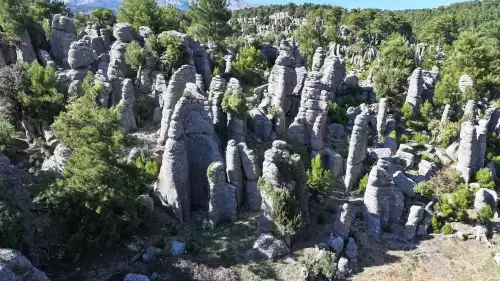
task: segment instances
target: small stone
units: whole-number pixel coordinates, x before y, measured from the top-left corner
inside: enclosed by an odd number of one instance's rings
[[[458,231],[456,234],[456,237],[460,240],[464,241],[467,240],[468,237],[462,232]]]
[[[497,265],[500,265],[500,253],[496,253],[494,257],[494,260]]]
[[[150,280],[147,276],[140,274],[136,274],[128,273],[123,280],[124,281],[150,281]]]
[[[185,251],[186,247],[185,243],[174,240],[172,241],[171,242],[170,253],[174,256],[178,256],[182,255]]]

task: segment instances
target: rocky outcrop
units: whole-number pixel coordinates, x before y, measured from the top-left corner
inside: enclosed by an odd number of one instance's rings
[[[196,74],[194,67],[188,65],[184,65],[175,72],[172,76],[170,80],[168,85],[166,94],[163,103],[161,125],[160,134],[158,140],[158,144],[163,145],[167,138],[167,133],[168,133],[172,115],[174,111],[176,105],[178,101],[182,96],[188,82],[189,83],[196,83],[195,73]]]
[[[129,43],[135,40],[139,41],[140,38],[139,35],[131,24],[125,23],[118,23],[113,26],[113,36],[119,41],[125,43]]]
[[[133,83],[131,79],[125,79],[123,83],[122,92],[122,98],[117,106],[121,107],[122,113],[121,118],[119,122],[120,126],[123,127],[126,132],[131,132],[137,130],[137,125],[135,115],[135,110],[136,104],[134,87]]]
[[[301,103],[299,112],[290,126],[288,133],[288,135],[295,137],[304,144],[308,146],[313,150],[318,151],[323,148],[326,128],[326,120],[328,112],[328,93],[322,89],[322,85],[320,81],[321,75],[316,72],[311,72],[308,76],[302,92]]]
[[[294,65],[294,60],[288,56],[287,52],[282,50],[276,61],[276,63],[271,72],[269,79],[268,92],[271,98],[271,104],[283,114],[279,114],[279,119],[276,125],[276,132],[279,136],[283,136],[286,132],[285,116],[291,113],[291,96],[297,83],[297,77]]]
[[[381,140],[384,135],[385,137],[385,131],[387,120],[387,110],[388,106],[387,102],[387,98],[381,98],[378,105],[377,124],[377,130],[379,141]]]
[[[53,15],[51,30],[50,39],[50,46],[51,54],[55,61],[59,63],[64,67],[70,67],[67,60],[70,47],[71,43],[77,39],[76,32],[76,28],[71,18],[65,16],[60,14]]]
[[[476,101],[474,100],[468,100],[465,106],[464,111],[463,117],[468,120],[475,120],[476,118]]]
[[[226,150],[226,167],[228,182],[235,187],[236,195],[238,206],[242,204],[243,198],[243,174],[239,149],[235,140],[231,140],[227,143]]]
[[[349,151],[347,161],[347,166],[345,180],[346,191],[350,192],[354,187],[363,175],[364,166],[363,163],[367,156],[367,144],[368,136],[367,125],[368,113],[367,111],[363,111],[356,117],[350,140]]]
[[[25,30],[20,39],[20,41],[17,47],[16,48],[17,58],[18,62],[23,63],[23,62],[32,63],[32,62],[37,60],[37,57],[34,51],[32,43],[29,35],[27,31]]]
[[[168,137],[166,141],[162,164],[160,171],[158,184],[155,193],[164,206],[169,208],[177,219],[182,222],[189,217],[192,208],[208,209],[209,195],[209,184],[205,173],[199,173],[206,170],[211,163],[223,161],[219,141],[215,133],[211,116],[211,104],[194,83],[187,83],[183,95],[176,104],[171,116],[168,128]]]
[[[459,173],[466,183],[469,183],[471,177],[476,171],[476,165],[478,150],[476,131],[474,126],[469,120],[461,124],[460,139],[460,143],[459,148],[457,153],[458,162],[456,168]]]
[[[64,170],[65,165],[67,162],[71,154],[71,150],[68,147],[61,143],[59,143],[56,147],[54,151],[52,156],[51,156],[43,162],[41,170],[44,171],[49,171],[57,174],[61,174]]]
[[[237,218],[237,202],[236,187],[226,182],[225,170],[223,162],[215,162],[208,167],[207,174],[210,189],[209,210],[209,217],[212,228],[223,222],[234,222]]]
[[[405,225],[405,229],[406,239],[411,241],[414,237],[415,239],[417,229],[419,224],[423,217],[424,213],[424,208],[415,205],[411,207],[408,215],[408,219]]]
[[[459,80],[459,89],[461,93],[465,92],[465,90],[469,87],[474,87],[474,82],[471,76],[467,75],[462,75]]]
[[[478,126],[476,126],[477,142],[477,158],[475,166],[477,170],[482,169],[480,168],[484,167],[485,161],[487,144],[486,141],[487,141],[488,125],[487,120],[481,119]]]
[[[338,91],[339,87],[346,76],[346,68],[345,61],[336,55],[335,44],[331,45],[328,53],[325,59],[321,72],[323,76],[321,81],[324,85],[324,89],[330,93],[330,100],[333,100]]]
[[[484,206],[488,205],[491,207],[494,214],[496,213],[498,204],[498,195],[496,191],[494,190],[483,188],[478,189],[475,194],[474,205],[474,209],[477,211],[481,210]]]
[[[222,110],[222,106],[221,105],[226,88],[226,80],[219,76],[217,76],[212,79],[210,86],[209,95],[209,99],[212,104],[212,111],[214,126],[217,133],[221,141],[221,142],[225,142],[225,134],[227,123],[227,117]]]
[[[389,172],[391,164],[385,160],[378,160],[376,164],[372,169],[369,175],[366,189],[364,197],[364,207],[365,217],[368,227],[368,231],[374,238],[380,238],[383,228],[388,224],[390,212],[390,204],[392,197],[393,188],[392,187],[392,177]]]
[[[0,249],[0,280],[23,281],[50,281],[46,274],[34,267],[28,258],[27,258],[20,253],[15,250],[9,249]]]
[[[248,252],[248,256],[253,259],[262,259],[275,260],[284,256],[291,252],[289,246],[283,241],[275,238],[271,235],[267,234],[261,234],[258,239],[254,243],[252,249]]]
[[[322,47],[318,47],[315,52],[314,54],[312,63],[311,68],[312,71],[316,71],[316,72],[320,71],[323,65],[325,57],[324,51]]]
[[[261,198],[260,191],[257,186],[257,181],[261,174],[261,173],[257,156],[252,149],[249,149],[245,143],[239,143],[238,146],[240,154],[241,164],[243,168],[244,176],[246,180],[244,192],[244,198],[243,202],[247,207],[250,211],[259,211],[261,204]]]
[[[334,235],[342,237],[343,239],[347,239],[349,236],[350,229],[353,218],[353,214],[351,206],[347,203],[346,203],[341,206],[341,210],[338,213],[334,220],[333,224],[333,228],[332,232]]]
[[[409,104],[413,107],[414,116],[420,112],[420,107],[422,104],[422,97],[423,87],[424,81],[422,75],[422,68],[416,68],[409,79],[409,85],[405,103]]]

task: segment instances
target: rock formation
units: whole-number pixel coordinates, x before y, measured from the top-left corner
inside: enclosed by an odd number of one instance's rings
[[[122,92],[122,97],[118,105],[121,107],[122,113],[121,118],[119,124],[123,127],[126,132],[131,132],[137,130],[137,125],[135,117],[135,110],[136,104],[134,87],[133,83],[131,79],[125,79],[123,83]]]
[[[383,229],[389,222],[390,204],[393,190],[392,187],[392,177],[389,172],[390,166],[391,164],[385,160],[378,160],[376,165],[372,169],[369,175],[366,189],[364,197],[364,208],[365,216],[368,226],[368,231],[374,238],[380,238]]]
[[[50,48],[52,57],[59,63],[64,67],[70,67],[67,60],[70,47],[71,43],[77,39],[76,32],[76,28],[71,18],[58,14],[53,16],[51,29],[50,40]]]
[[[332,232],[334,235],[342,237],[343,239],[347,239],[349,236],[350,229],[351,223],[353,219],[353,215],[351,206],[347,203],[346,203],[341,206],[341,210],[338,213],[334,220],[333,224],[333,228]]]
[[[476,171],[476,165],[478,150],[476,131],[474,126],[469,120],[461,124],[460,139],[460,143],[458,151],[458,161],[456,169],[460,174],[467,184],[469,182],[471,177]]]
[[[225,135],[227,123],[227,115],[222,111],[222,107],[221,105],[226,88],[226,80],[219,76],[217,76],[212,79],[210,86],[209,95],[209,99],[212,104],[212,111],[214,126],[217,133],[221,142],[225,143],[226,137]]]
[[[165,150],[159,176],[159,182],[155,192],[162,203],[171,210],[176,218],[182,222],[189,217],[192,208],[201,208],[208,209],[209,184],[205,173],[199,173],[206,170],[211,163],[223,161],[219,141],[215,133],[211,113],[211,104],[194,83],[187,83],[183,95],[176,104],[171,115],[169,114],[168,138],[165,145]]]
[[[302,93],[300,109],[298,114],[289,128],[288,135],[295,137],[304,144],[310,147],[317,152],[323,148],[324,134],[326,130],[326,120],[328,112],[327,92],[322,89],[322,85],[320,81],[321,75],[316,72],[310,72],[305,83]]]
[[[385,131],[387,119],[387,98],[381,98],[378,105],[377,124],[377,131],[379,140],[379,142],[384,135],[385,135]]]
[[[474,82],[471,76],[467,75],[462,75],[459,80],[459,89],[461,93],[465,92],[466,88],[470,87],[474,87]]]
[[[325,57],[324,51],[322,47],[318,47],[316,50],[314,55],[313,58],[311,69],[313,71],[320,71],[323,65]]]
[[[368,113],[367,111],[363,111],[356,117],[354,125],[351,136],[348,156],[347,161],[347,166],[345,180],[346,191],[350,192],[358,182],[363,175],[364,166],[363,163],[367,156],[367,142],[368,138],[367,125]]]
[[[173,113],[177,103],[182,96],[186,87],[187,83],[196,83],[195,73],[196,74],[195,70],[192,66],[188,65],[184,65],[175,72],[172,76],[170,80],[168,85],[166,94],[163,103],[160,134],[158,140],[158,144],[162,145],[166,141],[169,128],[171,121],[171,117]]]
[[[423,87],[424,81],[422,75],[422,68],[418,68],[413,71],[413,72],[410,78],[409,79],[409,85],[405,103],[409,103],[412,107],[413,108],[414,116],[420,112],[420,107],[422,104],[422,97]]]
[[[340,86],[346,75],[346,70],[345,61],[337,56],[335,53],[335,45],[330,45],[329,51],[325,59],[321,72],[323,74],[321,82],[323,83],[324,89],[330,93],[330,100],[333,100],[337,92],[339,86]]]
[[[23,63],[23,62],[32,63],[32,62],[37,60],[37,57],[34,51],[32,43],[29,35],[27,31],[25,30],[20,39],[19,45],[18,45],[16,49],[17,57],[18,62]]]
[[[477,158],[475,166],[477,170],[482,169],[480,168],[484,167],[486,154],[487,142],[488,125],[487,120],[481,119],[478,126],[476,126],[477,142]]]
[[[226,182],[225,170],[223,162],[214,162],[208,167],[207,174],[210,189],[209,204],[209,217],[212,227],[215,227],[222,222],[234,222],[237,218],[237,204],[236,187]]]
[[[46,274],[34,267],[28,258],[27,258],[20,253],[15,250],[9,249],[0,249],[0,279],[5,281],[9,280],[14,281],[50,281]]]
[[[424,213],[424,208],[415,205],[411,207],[409,213],[407,222],[405,226],[405,229],[406,239],[409,240],[413,239],[416,235],[416,232],[419,224],[423,217]]]

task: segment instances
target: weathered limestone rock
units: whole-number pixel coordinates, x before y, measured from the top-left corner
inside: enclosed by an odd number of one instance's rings
[[[475,166],[477,170],[481,169],[484,165],[486,154],[487,143],[485,142],[487,141],[488,125],[487,120],[481,119],[478,126],[476,126],[477,142],[477,161]]]
[[[209,218],[212,226],[215,227],[223,222],[234,222],[237,218],[237,207],[238,205],[237,200],[236,187],[226,182],[225,170],[223,162],[215,162],[208,167],[207,174],[210,187],[209,212]]]
[[[69,52],[71,43],[77,39],[76,32],[76,28],[71,18],[64,16],[60,14],[53,15],[51,30],[50,41],[50,46],[51,54],[55,61],[61,63],[63,67],[70,67],[67,61],[68,53]]]
[[[228,111],[227,116],[227,130],[226,135],[227,139],[234,139],[237,143],[245,141],[246,133],[246,124],[245,120],[241,119],[242,117],[235,115]],[[226,95],[239,95],[241,99],[245,99],[243,91],[239,81],[235,78],[231,78],[227,86]]]
[[[454,142],[447,148],[446,149],[446,155],[450,157],[449,158],[455,162],[458,161],[458,151],[460,144],[459,142]]]
[[[400,147],[396,153],[396,154],[394,158],[400,166],[401,165],[406,168],[410,168],[414,165],[415,161],[415,157],[413,153],[413,152],[409,152],[410,150],[405,150],[407,147],[403,145],[400,145]],[[411,151],[413,151],[413,149],[411,149]]]
[[[227,123],[227,115],[222,111],[222,107],[221,105],[226,88],[226,80],[219,76],[217,76],[212,79],[210,86],[209,95],[209,99],[212,104],[212,111],[214,126],[217,133],[221,141],[221,142],[225,142],[225,134]]]
[[[347,165],[345,181],[346,189],[347,192],[351,191],[363,175],[362,176],[364,168],[363,163],[367,156],[367,142],[368,136],[367,127],[368,111],[364,111],[356,117],[350,141],[349,152],[347,160]]]
[[[41,63],[42,66],[49,66],[55,69],[57,68],[57,67],[56,63],[52,60],[52,58],[48,52],[42,49],[39,49],[38,54],[38,58]],[[0,69],[2,66],[2,59],[3,57],[0,50]]]
[[[122,109],[122,114],[121,119],[119,123],[124,128],[126,132],[131,132],[137,130],[137,126],[135,116],[135,108],[136,104],[135,97],[134,85],[131,79],[125,79],[123,83],[122,92],[122,98],[120,101],[119,105]]]
[[[52,156],[45,160],[42,166],[41,170],[45,171],[49,171],[60,174],[64,171],[65,164],[67,163],[68,159],[71,154],[71,150],[68,147],[61,143],[59,143],[56,147]]]
[[[7,64],[7,63],[4,56],[2,50],[1,52],[1,47],[0,50],[0,69],[8,65]]]
[[[249,111],[249,118],[247,118],[247,126],[256,136],[262,140],[270,140],[273,127],[272,121],[268,118],[267,118],[266,114],[259,110],[257,107]]]
[[[138,34],[131,24],[123,23],[118,23],[113,26],[113,34],[116,39],[124,43],[129,43],[133,41],[134,40],[139,40],[139,36]]]
[[[369,175],[366,189],[364,197],[364,206],[365,218],[367,222],[369,233],[376,238],[380,238],[383,229],[389,222],[390,203],[393,191],[392,184],[392,177],[389,173],[391,163],[384,160],[378,160],[376,165],[372,169]]]
[[[484,206],[489,205],[492,209],[494,214],[495,212],[496,214],[498,203],[498,195],[496,191],[490,189],[482,188],[475,192],[474,208],[478,211],[481,210]]]
[[[28,258],[27,258],[20,253],[15,250],[9,249],[0,249],[0,280],[21,281],[50,281],[46,274],[34,267]]]
[[[326,129],[326,120],[328,112],[327,92],[321,89],[322,85],[320,81],[321,75],[316,72],[311,72],[308,76],[302,92],[301,103],[299,111],[288,131],[288,135],[295,137],[304,144],[310,146],[313,150],[318,151],[322,149],[324,144],[324,133]]]
[[[207,171],[208,166],[213,163],[222,161],[222,155],[220,149],[220,144],[214,130],[211,115],[211,104],[194,83],[187,83],[183,96],[178,101],[171,115],[166,144],[159,176],[159,182],[155,193],[163,204],[170,208],[176,218],[182,222],[189,217],[192,208],[199,208],[208,209],[209,195],[209,184],[205,173],[199,171]]]
[[[243,174],[239,149],[235,140],[231,140],[227,143],[225,156],[226,160],[226,167],[228,182],[235,187],[237,201],[237,205],[240,206],[243,200]]]
[[[369,154],[370,158],[376,160],[389,157],[392,155],[392,152],[390,148],[376,148],[378,149],[373,149]]]
[[[37,57],[34,51],[32,43],[29,35],[26,29],[20,39],[20,42],[16,49],[17,57],[18,62],[22,63],[24,62],[31,63],[36,60],[37,60]]]
[[[459,84],[459,91],[463,93],[466,89],[468,87],[474,87],[474,82],[471,76],[467,75],[463,75],[460,77]]]
[[[414,197],[415,195],[414,188],[416,184],[413,180],[409,178],[402,171],[398,171],[393,174],[393,180],[397,188],[405,195],[409,197]]]
[[[238,144],[238,148],[240,153],[241,162],[246,180],[243,203],[251,211],[257,212],[256,211],[260,210],[262,198],[260,192],[257,185],[257,181],[261,174],[258,159],[253,150],[249,149],[246,144],[243,142]]]
[[[297,75],[294,67],[294,62],[292,58],[288,57],[286,51],[281,51],[279,56],[276,60],[276,64],[273,68],[269,77],[268,91],[271,98],[271,104],[283,113],[279,115],[279,119],[276,125],[276,132],[279,136],[283,136],[286,132],[285,116],[291,112],[291,96],[297,83]]]
[[[346,75],[346,68],[344,60],[336,56],[334,46],[330,44],[330,49],[325,59],[321,72],[323,74],[321,82],[323,83],[324,89],[330,93],[330,99],[332,100],[337,93],[339,85],[340,86]]]
[[[352,222],[353,216],[352,210],[350,205],[348,203],[344,203],[346,204],[343,204],[334,221],[332,233],[343,238],[343,239],[347,239],[349,237],[350,227]]]
[[[253,259],[262,259],[275,260],[286,255],[292,251],[290,249],[283,240],[279,240],[268,234],[261,234],[258,239],[254,243],[252,249],[248,252],[248,256]]]
[[[163,106],[161,124],[160,134],[158,140],[158,142],[160,145],[165,143],[171,120],[171,117],[174,111],[174,109],[178,101],[182,96],[187,83],[196,83],[195,73],[196,74],[194,67],[188,65],[184,65],[175,72],[172,76],[169,82],[165,99],[163,102]]]
[[[456,169],[460,174],[467,184],[469,182],[471,177],[476,171],[476,164],[478,152],[478,147],[477,142],[476,131],[474,125],[469,121],[465,121],[461,126],[460,138],[461,138],[459,147],[458,152],[458,161]]]
[[[385,135],[385,131],[387,119],[387,98],[381,98],[378,105],[377,124],[377,130],[379,141],[381,140],[381,137]]]
[[[410,208],[410,212],[409,213],[407,222],[405,226],[405,231],[406,237],[408,240],[412,240],[415,236],[418,225],[422,219],[424,212],[424,208],[415,205]]]
[[[109,55],[109,59],[110,59],[108,67],[107,75],[113,86],[113,94],[111,98],[111,105],[115,105],[119,102],[121,94],[121,86],[120,86],[127,75],[128,71],[128,67],[125,59],[125,55],[127,44],[120,41],[115,41],[112,45]]]
[[[421,99],[422,94],[424,81],[422,75],[422,69],[420,68],[416,68],[409,79],[410,82],[407,95],[406,100],[405,102],[410,104],[411,105],[413,109],[414,115],[419,113],[420,111],[420,107],[422,104],[422,97]]]
[[[98,99],[100,106],[104,108],[108,108],[110,100],[113,90],[112,86],[110,82],[107,78],[105,74],[102,70],[99,70],[95,75],[95,82],[100,84],[104,87],[99,95]]]
[[[320,71],[323,65],[325,57],[324,51],[322,47],[318,47],[316,50],[314,55],[313,58],[311,69],[313,71]]]
[[[391,195],[390,206],[389,217],[388,222],[391,223],[396,223],[401,219],[403,212],[404,208],[405,198],[402,191],[397,187],[393,185],[392,187],[393,191]]]
[[[69,66],[73,69],[85,68],[90,66],[97,57],[89,41],[82,40],[78,40],[71,43],[70,48],[68,54],[68,62]]]
[[[449,121],[450,117],[450,110],[451,106],[448,104],[445,105],[445,106],[441,120],[441,125],[442,125],[447,122]]]
[[[468,100],[465,106],[464,110],[464,114],[463,116],[468,118],[470,120],[475,120],[476,118],[476,101],[474,100]]]

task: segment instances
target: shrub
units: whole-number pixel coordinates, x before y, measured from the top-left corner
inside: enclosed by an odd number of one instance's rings
[[[437,209],[438,211],[440,216],[441,216],[446,219],[452,217],[454,213],[453,205],[448,202],[448,200],[444,200],[437,204]]]
[[[14,132],[14,127],[8,121],[4,119],[0,119],[0,146],[6,145],[9,141],[11,137]]]
[[[477,213],[477,220],[482,223],[485,224],[489,223],[490,219],[492,219],[494,216],[493,210],[492,210],[491,206],[487,204],[488,205],[483,206]]]
[[[217,67],[215,67],[213,72],[213,76],[220,76],[221,74],[221,72],[219,68]]]
[[[424,152],[421,154],[421,158],[422,160],[433,161],[428,153]]]
[[[267,108],[267,113],[270,115],[274,118],[278,117],[279,113],[279,109],[274,105],[271,106]]]
[[[434,216],[431,219],[431,224],[432,232],[438,234],[436,233],[440,233],[442,226],[442,224],[438,217]]]
[[[462,222],[465,223],[467,223],[469,220],[469,215],[467,211],[468,210],[459,210],[456,215],[457,219]]]
[[[325,250],[320,250],[318,251],[312,250],[307,252],[305,256],[299,258],[299,263],[307,269],[307,271],[317,277],[321,276],[330,280],[335,277],[337,268],[336,263],[337,258],[335,253]]]
[[[476,181],[479,183],[480,183],[482,188],[495,189],[495,183],[492,178],[490,174],[490,170],[487,168],[482,168],[476,172],[475,177]]]
[[[453,229],[449,223],[448,223],[446,224],[445,224],[441,230],[441,231],[444,235],[448,235],[453,234]]]
[[[427,123],[428,123],[432,120],[433,114],[433,109],[432,105],[429,101],[425,101],[423,105],[421,106],[420,111],[420,116],[423,121]]]
[[[136,71],[143,65],[144,61],[144,59],[141,53],[142,49],[141,45],[136,41],[132,41],[131,43],[127,44],[125,55],[125,60],[127,64],[132,70]]]
[[[416,142],[421,145],[429,144],[430,142],[430,137],[428,135],[421,133],[416,132],[412,134],[412,140]]]
[[[433,197],[435,193],[432,186],[428,183],[430,182],[422,182],[415,185],[414,190],[417,193],[421,196],[424,197],[432,198]]]
[[[401,111],[402,114],[405,119],[406,124],[408,125],[413,119],[414,111],[413,113],[413,108],[409,103],[405,103],[402,108]]]
[[[93,9],[90,11],[90,15],[91,19],[97,22],[102,26],[112,26],[115,20],[115,17],[112,10],[103,8],[96,8],[98,9]]]
[[[247,106],[246,103],[245,96],[240,92],[241,93],[235,92],[226,92],[223,97],[222,103],[221,105],[224,112],[229,113],[238,118],[243,119],[246,117]]]
[[[288,145],[287,147],[290,151],[290,153],[300,155],[300,158],[303,164],[305,165],[306,169],[309,169],[311,163],[310,154],[309,154],[307,146],[303,144],[300,140],[293,136],[286,136],[286,141]]]
[[[452,196],[454,206],[461,210],[467,210],[470,205],[472,201],[472,197],[468,189],[467,184],[463,184],[461,188],[454,192]]]
[[[365,174],[362,178],[359,183],[358,190],[360,194],[364,194],[365,193],[368,181],[368,178],[369,174],[367,174],[369,173]]]
[[[405,144],[409,142],[409,137],[405,134],[401,134],[397,140],[397,142],[401,144]]]
[[[302,225],[302,211],[300,210],[299,201],[296,195],[288,190],[287,189],[275,188],[269,183],[260,178],[257,185],[261,191],[268,195],[273,203],[273,207],[272,216],[273,218],[284,233],[295,234],[299,230]]]
[[[446,148],[447,147],[451,144],[451,139],[457,139],[460,133],[460,123],[454,122],[447,122],[443,124],[442,135],[442,144],[441,142],[442,147]]]
[[[183,41],[179,38],[173,35],[169,34],[170,35],[163,35],[158,37],[158,43],[160,51],[158,52],[161,54],[160,61],[166,66],[170,67],[172,71],[173,71],[179,68],[183,65],[187,63],[189,59],[189,55],[183,45]]]
[[[312,160],[311,163],[311,168],[307,172],[307,178],[308,176],[307,184],[310,191],[317,194],[326,194],[332,189],[333,181],[333,175],[331,170],[327,170],[323,169],[321,155],[317,154]]]
[[[250,45],[244,45],[240,50],[238,57],[233,64],[233,67],[236,73],[237,78],[245,84],[253,86],[259,85],[264,81],[263,72],[268,67],[265,59],[260,50]]]
[[[4,190],[3,181],[4,180],[0,179],[0,247],[5,248],[12,248],[20,250],[22,246],[23,241],[24,227],[24,217],[19,206],[16,205],[10,200],[4,196]]]
[[[328,116],[331,123],[343,124],[346,125],[349,119],[347,115],[347,111],[343,107],[339,107],[336,102],[330,101],[328,103],[329,107]]]

